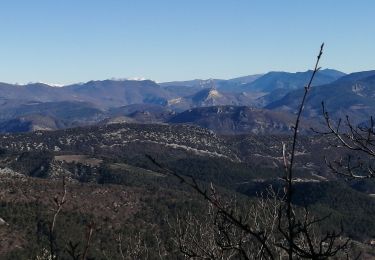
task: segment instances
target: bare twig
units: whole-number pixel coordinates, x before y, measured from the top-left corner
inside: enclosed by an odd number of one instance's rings
[[[372,117],[370,119],[370,125],[366,126],[354,126],[347,115],[344,122],[346,131],[342,131],[342,121],[340,118],[335,126],[326,109],[324,102],[322,102],[323,115],[328,131],[323,132],[315,131],[322,135],[333,136],[335,140],[340,144],[335,147],[342,147],[361,157],[368,159],[367,167],[364,162],[357,160],[357,163],[353,165],[352,155],[349,155],[345,158],[341,158],[338,160],[328,161],[326,157],[326,163],[328,167],[332,172],[350,179],[360,179],[375,178],[375,175],[373,169],[373,163],[375,156],[375,142],[374,121]]]
[[[123,252],[122,245],[122,234],[120,233],[118,237],[118,241],[117,239],[118,244],[118,248],[120,255],[123,260],[125,260],[125,256]]]
[[[286,184],[285,188],[286,192],[286,211],[288,222],[288,243],[289,241],[288,250],[288,255],[290,260],[294,259],[293,258],[294,228],[294,215],[292,211],[292,200],[293,190],[292,192],[293,185],[292,181],[293,175],[293,168],[294,164],[296,147],[298,134],[300,121],[305,103],[307,95],[311,89],[312,83],[317,72],[320,70],[319,63],[323,53],[324,43],[323,43],[320,48],[319,54],[318,54],[314,69],[312,73],[311,77],[307,85],[304,89],[304,93],[297,115],[296,121],[294,127],[294,132],[292,142],[292,148],[291,148],[289,164],[286,161],[285,150],[283,146],[284,164],[287,166],[285,176]]]
[[[62,182],[63,195],[61,199],[59,200],[58,196],[56,195],[53,200],[53,201],[55,204],[56,208],[51,225],[50,229],[51,233],[53,233],[55,228],[56,221],[59,214],[63,207],[63,206],[66,202],[67,189],[66,184],[65,177],[63,177]]]
[[[52,257],[54,258],[58,257],[56,255],[56,237],[55,228],[57,219],[63,207],[63,206],[66,202],[67,188],[66,184],[65,177],[63,177],[62,182],[63,195],[62,196],[60,200],[57,194],[53,199],[54,205],[55,203],[55,208],[53,218],[51,224],[50,223],[49,238],[50,252]]]
[[[82,256],[82,260],[86,260],[87,258],[88,251],[91,245],[92,234],[93,234],[95,224],[92,222],[87,225],[86,241]]]

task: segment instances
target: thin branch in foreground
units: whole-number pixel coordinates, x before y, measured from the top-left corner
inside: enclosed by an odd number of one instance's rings
[[[293,254],[294,232],[294,214],[292,211],[292,200],[293,190],[292,192],[293,184],[293,170],[295,158],[297,140],[300,122],[302,114],[305,104],[307,95],[309,92],[316,74],[320,70],[319,63],[323,53],[324,43],[321,43],[320,49],[311,77],[307,85],[304,89],[304,93],[298,111],[294,127],[293,128],[294,130],[292,142],[292,146],[290,154],[290,158],[289,163],[286,154],[284,146],[283,148],[283,156],[285,168],[285,177],[286,183],[285,187],[286,195],[286,212],[288,223],[288,251],[289,260],[293,260]]]
[[[62,180],[62,186],[63,194],[60,200],[57,194],[53,199],[53,203],[55,204],[55,208],[53,217],[52,221],[50,225],[49,234],[49,243],[51,256],[56,259],[56,235],[55,228],[57,219],[63,207],[66,202],[67,188],[65,177],[63,177]]]

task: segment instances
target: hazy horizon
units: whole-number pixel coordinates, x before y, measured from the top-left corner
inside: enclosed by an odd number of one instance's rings
[[[36,81],[22,82],[5,82],[0,79],[0,83],[10,84],[15,85],[20,85],[20,86],[32,84],[45,84],[54,87],[61,87],[78,84],[84,84],[91,81],[103,81],[107,80],[120,81],[142,81],[149,80],[159,84],[165,83],[176,82],[180,82],[198,80],[228,80],[235,79],[243,77],[251,76],[264,75],[271,72],[276,72],[295,73],[306,72],[312,69],[302,71],[267,71],[263,73],[252,74],[250,73],[246,75],[239,75],[227,78],[215,78],[211,77],[207,78],[196,78],[177,80],[157,81],[153,79],[146,78],[140,77],[131,77],[117,78],[111,77],[113,78],[93,79],[89,79],[88,81],[72,82],[67,84],[63,84],[51,82]],[[339,71],[348,74],[355,73],[362,71],[357,71],[349,72]],[[337,69],[331,68],[321,68],[321,70],[335,70]],[[372,71],[372,69],[367,69],[366,71]]]

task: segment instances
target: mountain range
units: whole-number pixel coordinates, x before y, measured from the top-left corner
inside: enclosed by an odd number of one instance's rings
[[[375,113],[375,105],[374,101],[375,93],[375,71],[366,71],[354,73],[344,76],[333,82],[314,87],[309,94],[304,111],[305,116],[312,117],[316,117],[322,115],[322,102],[324,102],[326,108],[332,118],[344,118],[347,116],[354,122],[359,123],[362,121],[366,120]],[[301,98],[303,94],[303,90],[299,89],[290,92],[280,99],[270,103],[265,107],[272,110],[295,111],[299,104]]]
[[[235,78],[227,80],[219,79],[199,80],[159,83],[149,80],[114,80],[92,81],[60,87],[55,87],[40,83],[17,85],[0,83],[0,132],[16,132],[31,131],[40,129],[51,130],[96,124],[106,124],[120,122],[181,124],[185,123],[198,125],[224,134],[251,133],[277,133],[289,131],[292,122],[305,86],[312,72],[307,71],[294,73],[284,72],[272,72]],[[374,114],[375,110],[372,100],[375,94],[375,70],[348,74],[333,69],[325,69],[318,72],[314,80],[312,89],[306,104],[304,117],[312,123],[305,126],[314,125],[321,114],[321,102],[325,101],[328,110],[334,119],[348,115],[357,123],[365,122],[368,117]]]

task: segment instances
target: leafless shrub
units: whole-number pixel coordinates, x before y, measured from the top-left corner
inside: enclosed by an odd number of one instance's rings
[[[149,251],[149,249],[144,239],[144,236],[140,233],[137,234],[133,236],[127,236],[126,239],[123,239],[123,235],[119,234],[117,239],[118,249],[119,254],[121,258],[122,259],[126,260],[139,259],[148,259]]]
[[[362,126],[353,124],[350,120],[348,116],[346,116],[345,120],[340,119],[336,122],[331,118],[325,106],[324,102],[322,102],[322,107],[323,115],[328,131],[315,131],[326,136],[332,137],[335,142],[334,146],[346,149],[352,153],[345,156],[341,156],[339,159],[331,160],[326,159],[326,163],[332,172],[350,179],[360,179],[375,178],[375,129],[373,117],[370,117],[369,123]]]
[[[173,241],[177,246],[182,254],[187,258],[202,259],[261,259],[265,249],[253,236],[231,221],[225,213],[210,203],[208,203],[207,211],[205,215],[197,216],[190,213],[183,217],[178,217],[175,225],[170,225],[174,235]],[[277,229],[277,215],[280,202],[275,195],[273,190],[269,189],[266,195],[264,195],[247,209],[234,206],[238,203],[232,199],[226,202],[223,209],[230,212],[234,216],[242,218],[243,224],[248,226],[259,232],[265,232],[264,236],[268,238],[265,246],[271,249],[271,247],[274,254],[282,252],[274,252],[279,250],[271,245],[278,239],[274,236]],[[215,190],[211,188],[210,195],[214,200],[218,200]]]

